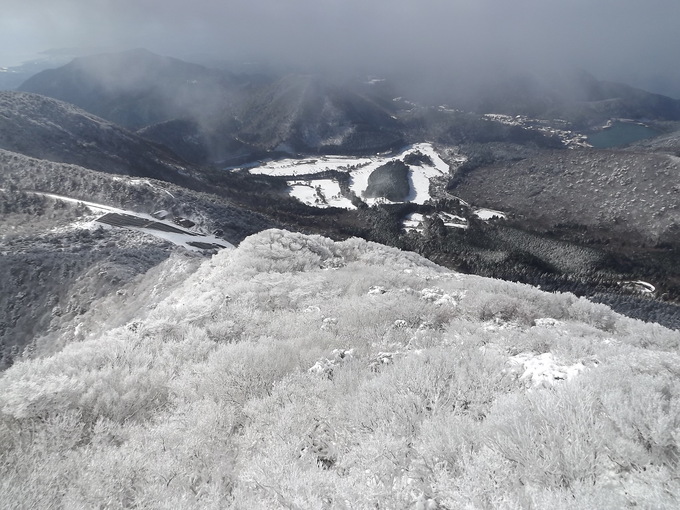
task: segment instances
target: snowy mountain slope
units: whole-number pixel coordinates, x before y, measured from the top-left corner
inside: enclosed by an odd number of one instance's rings
[[[34,94],[10,91],[0,92],[0,148],[37,158],[74,164],[105,172],[148,177],[184,184],[191,182],[189,166],[169,151],[151,143],[118,126],[67,103]]]
[[[195,192],[167,182],[103,173],[77,166],[32,158],[0,149],[0,281],[2,285],[0,296],[0,368],[6,368],[37,337],[52,337],[64,321],[80,317],[91,309],[97,299],[117,291],[136,276],[157,265],[179,250],[195,250],[209,253],[219,246],[230,246],[252,233],[274,225],[272,221],[217,196]],[[198,225],[191,230],[170,222],[151,217],[150,213],[164,209],[171,216],[188,219]],[[107,227],[112,223],[122,228]]]
[[[602,199],[603,220],[584,234],[582,224],[590,222],[599,197],[583,193],[592,204],[565,207],[574,214],[559,215],[561,193],[559,175],[540,175],[556,193],[523,216],[511,208],[488,202],[485,189],[467,197],[469,203],[496,207],[507,216],[481,224],[468,206],[446,191],[446,172],[438,172],[428,162],[408,164],[410,174],[401,173],[390,183],[392,173],[381,165],[370,173],[348,168],[346,173],[313,171],[315,178],[297,173],[311,167],[310,156],[297,155],[302,162],[289,179],[206,168],[191,170],[194,180],[183,171],[163,177],[211,195],[200,198],[184,191],[167,205],[176,208],[171,212],[198,222],[205,232],[220,231],[231,243],[265,227],[276,225],[309,233],[322,233],[341,239],[354,235],[413,250],[454,268],[592,295],[595,287],[602,293],[626,294],[619,281],[650,281],[659,291],[646,302],[627,303],[619,309],[672,326],[677,323],[678,312],[649,313],[649,307],[665,308],[661,298],[677,302],[680,287],[673,252],[666,247],[676,236],[672,225],[649,243],[619,224],[607,225],[610,206],[625,208],[624,220],[633,208],[620,197]],[[395,84],[389,82],[333,80],[301,75],[224,78],[226,85],[201,73],[206,71],[141,51],[89,60],[106,92],[98,98],[113,98],[110,105],[142,116],[154,109],[171,114],[168,119],[139,131],[202,163],[219,160],[222,168],[303,151],[339,171],[348,161],[318,154],[356,154],[357,162],[373,158],[385,139],[404,140],[391,148],[432,140],[457,181],[474,169],[547,157],[546,148],[574,148],[575,159],[583,157],[582,138],[564,119],[513,116],[502,108],[491,115],[467,113],[446,105],[420,106],[390,92]],[[47,132],[28,130],[13,142],[26,144],[32,133],[44,133],[45,140],[37,139],[36,147],[55,152],[60,159],[94,167],[120,166],[124,155],[131,173],[140,173],[136,165],[145,160],[139,138],[127,141],[104,136],[101,144],[87,133],[103,134],[101,128],[85,123],[83,133],[61,118],[58,110]],[[135,193],[125,186],[126,202],[108,201],[115,186],[107,182],[104,200],[96,186],[77,186],[79,197],[148,213],[166,207],[142,185]],[[153,96],[162,103],[166,96],[156,93],[159,79],[179,91],[176,98],[186,98],[200,89],[206,92],[199,102],[209,118],[154,107]],[[570,246],[597,243],[599,265],[592,265],[588,256],[565,265],[558,254],[564,240]],[[619,241],[648,244],[633,260],[626,259]],[[522,245],[531,236],[517,235],[517,227],[558,239]],[[404,232],[404,221],[413,213],[424,215],[422,225]],[[546,226],[543,208],[554,216],[567,217],[574,222]],[[71,196],[69,189],[56,190],[35,175],[36,189]],[[154,153],[151,164],[176,166],[176,160]],[[62,70],[65,76],[78,77],[75,64]],[[129,99],[142,89],[141,104]],[[38,108],[29,112],[46,124]],[[71,82],[75,94],[84,92]],[[207,93],[214,85],[220,94]],[[146,200],[140,210],[138,196]],[[380,206],[364,208],[361,202]],[[494,181],[490,190],[503,185]],[[201,76],[194,84],[190,75]],[[312,209],[289,196],[298,197]]]
[[[79,201],[87,201],[136,213],[148,214],[161,210],[167,210],[174,216],[188,218],[205,232],[219,230],[226,241],[236,243],[248,235],[275,225],[274,221],[213,194],[197,192],[179,185],[161,181],[103,173],[78,166],[37,159],[0,149],[0,187],[11,189],[60,195]]]
[[[268,76],[239,76],[151,53],[145,50],[132,51],[79,58],[64,66],[39,73],[22,84],[19,90],[41,94],[72,103],[92,113],[131,129],[144,129],[154,140],[168,144],[173,140],[177,143],[179,152],[198,162],[204,159],[223,160],[233,158],[235,153],[275,150],[345,152],[373,152],[403,145],[403,135],[390,104],[354,87],[338,86],[308,75]]]
[[[674,475],[678,464],[679,333],[621,317],[607,308],[567,294],[547,294],[530,287],[450,272],[415,255],[356,239],[340,242],[271,229],[246,239],[236,250],[223,250],[181,282],[149,293],[149,279],[138,299],[129,286],[126,301],[143,305],[124,327],[98,329],[95,322],[60,351],[16,364],[0,377],[0,496],[21,506],[93,507],[105,500],[114,505],[156,505],[180,508],[238,508],[323,507],[455,508],[473,500],[490,507],[592,508],[675,507],[680,496],[680,486]]]

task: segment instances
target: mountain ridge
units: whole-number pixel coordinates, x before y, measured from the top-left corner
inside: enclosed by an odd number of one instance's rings
[[[147,141],[120,127],[70,104],[40,95],[13,91],[1,91],[0,96],[0,148],[42,159],[50,159],[58,162],[71,163],[107,172],[156,178],[185,184],[191,181],[189,165],[164,147]]]
[[[196,266],[169,259],[164,268],[137,279],[138,296],[131,285],[83,322],[65,327],[65,342],[54,351],[36,349],[37,359],[20,361],[0,376],[0,436],[3,440],[0,494],[26,507],[40,505],[91,506],[102,500],[192,508],[245,507],[274,508],[294,502],[301,507],[339,506],[446,507],[477,499],[497,508],[509,502],[556,508],[624,508],[628,504],[672,508],[678,497],[676,439],[680,333],[617,315],[608,308],[568,294],[549,294],[531,287],[452,272],[413,254],[357,239],[341,241],[268,229]],[[115,302],[127,302],[118,320],[100,315],[116,310]],[[172,276],[167,287],[157,285],[162,274]],[[529,494],[521,483],[530,480]],[[130,302],[139,304],[131,315]]]

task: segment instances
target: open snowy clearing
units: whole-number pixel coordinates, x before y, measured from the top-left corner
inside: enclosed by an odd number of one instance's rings
[[[369,205],[388,202],[384,197],[367,198],[363,196],[368,186],[369,177],[375,170],[393,160],[407,161],[409,157],[420,155],[424,161],[409,165],[408,177],[410,190],[405,202],[423,204],[432,197],[429,192],[431,179],[448,175],[450,170],[448,164],[444,162],[430,143],[419,143],[404,148],[400,153],[391,156],[379,155],[371,157],[362,157],[322,156],[317,158],[297,159],[287,159],[267,162],[254,168],[243,167],[239,168],[255,175],[265,175],[283,177],[313,176],[329,171],[345,172],[350,175],[350,190]],[[348,197],[342,197],[338,183],[333,179],[323,178],[303,182],[290,180],[287,184],[291,187],[290,195],[309,205],[317,207],[340,207],[349,209],[354,207]],[[322,196],[317,193],[317,187],[321,190]]]
[[[364,198],[363,195],[367,188],[370,175],[378,168],[392,160],[405,160],[408,156],[419,152],[427,157],[432,161],[432,165],[424,163],[417,165],[409,165],[409,175],[410,193],[406,201],[419,204],[423,204],[431,198],[429,191],[430,180],[436,177],[448,175],[450,166],[441,159],[430,143],[420,143],[408,147],[395,157],[387,158],[376,158],[370,164],[351,172],[351,180],[350,187],[352,191],[369,205],[386,201],[382,198]]]
[[[296,181],[288,181],[288,185],[291,188],[290,195],[309,206],[324,208],[331,207],[336,207],[346,209],[354,209],[355,207],[350,200],[342,195],[339,184],[335,180],[329,179],[316,179],[318,180]]]
[[[639,292],[645,294],[654,294],[656,291],[656,287],[650,283],[644,281],[638,280],[636,281],[624,281],[619,284],[623,286]]]
[[[493,218],[499,218],[504,219],[507,217],[506,214],[500,211],[482,208],[474,210],[474,214],[481,220],[487,221]]]
[[[414,229],[421,234],[424,230],[423,221],[432,217],[439,217],[447,228],[454,228],[467,229],[468,225],[467,220],[463,217],[443,212],[439,212],[432,215],[424,215],[420,213],[413,213],[406,215],[403,221],[403,228],[406,230],[410,230]]]
[[[287,159],[265,162],[263,165],[250,168],[247,166],[237,167],[241,169],[247,169],[249,173],[256,175],[265,175],[274,176],[293,177],[301,175],[313,175],[329,171],[350,171],[351,167],[367,165],[374,160],[370,158],[360,158],[336,156],[322,156],[317,158],[295,159],[291,158]]]

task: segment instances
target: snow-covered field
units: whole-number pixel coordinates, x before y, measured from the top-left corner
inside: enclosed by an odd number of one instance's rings
[[[506,218],[506,214],[500,211],[482,208],[474,210],[474,214],[480,219],[485,221],[489,220],[493,218],[499,218],[503,219]]]
[[[430,158],[433,165],[422,164],[418,165],[409,165],[409,179],[411,191],[407,201],[419,204],[423,204],[431,198],[429,191],[430,180],[436,177],[448,175],[450,167],[441,159],[430,143],[421,143],[410,146],[397,156],[388,158],[383,157],[374,159],[371,163],[351,173],[351,182],[350,187],[353,192],[368,204],[372,205],[386,200],[379,198],[363,198],[363,194],[368,186],[368,180],[372,172],[389,161],[396,159],[403,160],[410,154],[420,153]]]
[[[302,202],[310,206],[323,208],[330,207],[335,207],[353,210],[354,206],[350,200],[342,195],[339,184],[334,179],[315,179],[317,180],[295,181],[288,181],[291,190],[290,195]]]
[[[645,294],[654,294],[656,291],[656,287],[650,283],[644,281],[638,280],[636,281],[628,281],[620,282],[620,285],[629,289]]]
[[[414,229],[421,234],[424,230],[423,223],[427,218],[434,216],[441,218],[446,227],[453,228],[467,229],[468,225],[467,220],[463,217],[443,212],[438,212],[431,216],[424,215],[420,213],[413,213],[406,215],[403,221],[403,229],[408,230]]]
[[[449,174],[449,167],[437,153],[430,143],[420,143],[406,147],[398,154],[389,156],[381,155],[366,157],[321,156],[317,158],[297,159],[286,159],[268,162],[253,168],[244,167],[240,169],[255,175],[266,175],[282,177],[314,176],[330,170],[350,173],[350,190],[369,205],[388,202],[383,198],[367,198],[363,196],[367,188],[370,175],[378,168],[393,160],[405,160],[409,155],[418,154],[428,157],[432,164],[424,162],[409,165],[409,176],[410,192],[406,201],[419,204],[423,204],[431,198],[429,190],[431,179]],[[332,207],[354,208],[349,198],[341,195],[338,183],[332,179],[325,178],[306,181],[293,180],[289,181],[290,195],[309,205],[317,207]],[[317,188],[321,190],[325,200],[318,194]]]
[[[262,165],[251,168],[245,167],[241,167],[241,169],[248,169],[249,173],[256,175],[263,175],[293,177],[301,175],[313,175],[332,170],[337,171],[350,171],[350,167],[368,165],[374,160],[371,158],[360,158],[336,156],[322,156],[317,158],[295,159],[285,159],[266,162]]]

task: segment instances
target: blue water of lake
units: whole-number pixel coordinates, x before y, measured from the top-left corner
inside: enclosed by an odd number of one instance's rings
[[[616,122],[611,127],[592,133],[588,134],[588,142],[596,148],[608,148],[625,146],[636,141],[657,136],[660,132],[652,128],[639,124],[624,122]]]

